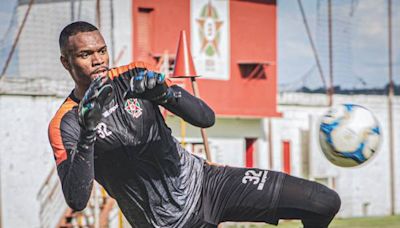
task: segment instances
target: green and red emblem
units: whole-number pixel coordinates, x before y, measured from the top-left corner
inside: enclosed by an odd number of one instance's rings
[[[124,104],[124,109],[129,113],[135,118],[137,118],[141,116],[142,114],[142,109],[140,104],[138,100],[133,98],[129,98],[131,99],[127,99]]]
[[[223,23],[219,18],[217,10],[211,3],[209,0],[209,3],[204,6],[201,11],[200,17],[196,20],[199,25],[199,33],[200,39],[202,43],[201,46],[201,52],[204,52],[208,56],[212,57],[216,54],[219,55],[219,50],[218,48],[221,36],[221,32],[220,30]]]

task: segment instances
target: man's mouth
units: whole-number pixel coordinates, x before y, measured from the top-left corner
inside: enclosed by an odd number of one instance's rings
[[[91,79],[94,80],[100,77],[104,77],[106,76],[108,72],[108,68],[104,67],[100,68],[96,70],[91,73]]]

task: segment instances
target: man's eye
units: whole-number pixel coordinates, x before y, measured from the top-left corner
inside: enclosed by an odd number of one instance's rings
[[[102,49],[101,51],[100,49],[100,54],[102,54],[102,55],[107,53],[107,49]]]
[[[80,57],[85,59],[89,57],[89,54],[87,53],[82,53],[79,55]]]

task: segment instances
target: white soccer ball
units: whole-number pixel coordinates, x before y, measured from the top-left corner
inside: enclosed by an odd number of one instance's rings
[[[380,145],[381,139],[381,132],[379,123],[371,111],[359,105],[351,104],[344,104],[330,108],[326,114],[321,119],[319,131],[319,140],[321,148],[324,154],[329,161],[338,166],[345,167],[352,167],[360,165],[373,157],[376,153]]]

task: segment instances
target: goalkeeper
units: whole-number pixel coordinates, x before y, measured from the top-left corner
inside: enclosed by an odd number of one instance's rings
[[[49,125],[49,139],[54,152],[57,168],[66,202],[73,210],[84,210],[89,199],[94,180],[101,184],[110,196],[116,200],[123,213],[131,225],[138,228],[157,227],[169,228],[186,227],[215,227],[221,222],[230,221],[266,222],[272,224],[278,224],[279,219],[301,219],[305,227],[327,227],[340,207],[340,199],[336,192],[320,184],[269,170],[237,168],[212,164],[187,152],[172,135],[159,110],[160,105],[196,127],[206,128],[212,126],[215,120],[214,113],[207,104],[177,86],[168,86],[164,76],[145,63],[138,62],[109,70],[109,57],[104,39],[96,27],[86,22],[75,22],[63,28],[59,40],[62,64],[70,74],[75,83],[75,87],[55,115]]]

